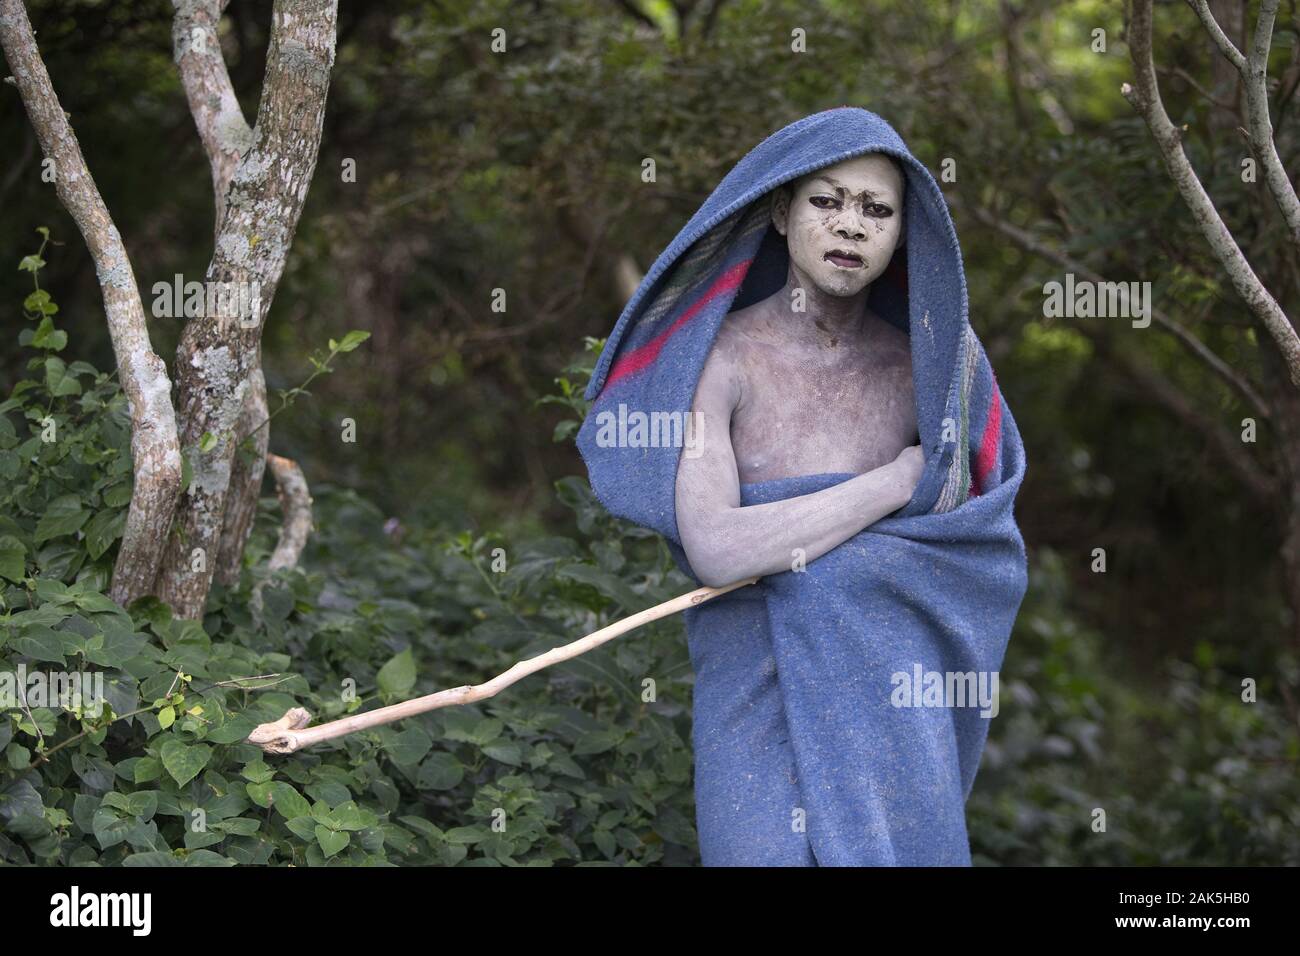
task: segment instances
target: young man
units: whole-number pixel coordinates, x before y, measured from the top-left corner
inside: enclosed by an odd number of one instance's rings
[[[925,461],[917,437],[908,335],[876,316],[866,305],[872,282],[885,273],[902,233],[903,175],[887,155],[870,154],[845,160],[776,190],[772,211],[773,227],[787,240],[790,263],[785,285],[770,297],[727,316],[705,365],[694,400],[698,455],[682,456],[676,483],[677,519],[687,558],[701,582],[718,587],[740,579],[790,570],[796,557],[810,562],[911,500]],[[857,477],[810,495],[741,508],[740,484],[827,472],[851,473]]]
[[[1012,511],[1025,466],[1020,436],[969,321],[960,249],[939,187],[889,124],[871,112],[846,107],[809,116],[778,131],[745,155],[655,262],[610,335],[587,390],[593,405],[577,439],[596,493],[611,512],[662,533],[683,571],[713,586],[760,575],[760,580],[687,611],[688,638],[695,679],[693,702],[697,828],[705,865],[970,865],[964,810],[997,701],[997,672],[1026,583],[1024,547]],[[686,449],[662,441],[610,442],[609,420],[635,415],[666,421],[681,415],[698,427]]]

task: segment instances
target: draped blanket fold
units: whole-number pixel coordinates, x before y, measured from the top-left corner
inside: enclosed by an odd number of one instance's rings
[[[673,492],[686,421],[705,360],[725,315],[779,291],[789,266],[783,238],[770,227],[771,190],[818,168],[871,151],[893,155],[905,172],[905,243],[869,294],[871,309],[910,335],[918,427],[927,465],[910,503],[804,567],[775,575],[688,612],[686,624],[696,682],[693,702],[697,817],[704,864],[968,865],[970,858],[964,811],[997,702],[998,671],[1026,583],[1025,552],[1012,509],[1026,466],[1020,435],[968,318],[965,278],[956,234],[937,183],[888,123],[869,111],[846,107],[808,116],[767,137],[734,167],[654,264],[615,324],[586,392],[593,405],[577,437],[596,495],[612,513],[661,533],[682,570],[693,575],[678,533]],[[810,494],[853,476],[812,474],[742,486],[742,506]],[[638,428],[611,427],[632,419]]]

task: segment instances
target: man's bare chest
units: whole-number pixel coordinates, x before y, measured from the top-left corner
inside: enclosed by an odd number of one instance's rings
[[[731,421],[732,444],[742,482],[832,471],[862,473],[889,462],[915,440],[915,405],[909,363],[897,350],[882,354],[854,348],[833,356],[810,356],[803,354],[765,354],[743,364],[740,380],[740,397]]]

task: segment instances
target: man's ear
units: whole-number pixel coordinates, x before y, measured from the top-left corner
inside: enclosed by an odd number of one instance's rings
[[[771,220],[778,233],[784,237],[787,233],[788,220],[791,198],[791,188],[787,185],[781,185],[774,190],[771,211]]]

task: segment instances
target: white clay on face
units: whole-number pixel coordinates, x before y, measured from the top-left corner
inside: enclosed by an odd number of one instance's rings
[[[884,154],[874,153],[849,159],[806,175],[777,197],[773,212],[773,224],[787,240],[791,266],[801,285],[810,284],[824,294],[840,297],[856,295],[884,272],[898,244],[903,224],[903,177],[894,162]]]

